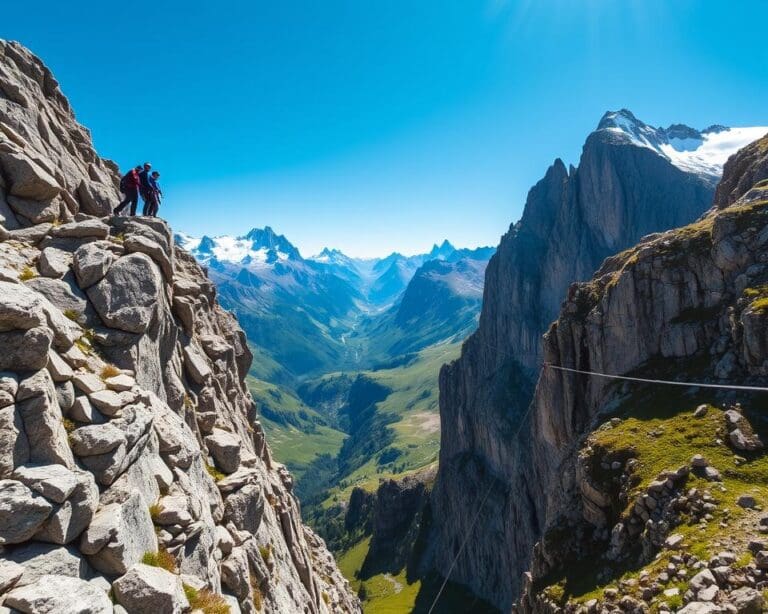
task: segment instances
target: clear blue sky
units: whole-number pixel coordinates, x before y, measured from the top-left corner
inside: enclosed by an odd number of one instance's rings
[[[648,123],[764,125],[768,122],[768,45],[765,32],[768,4],[765,0],[730,2],[710,0],[309,0],[127,3],[39,1],[3,3],[0,37],[24,42],[53,68],[81,121],[91,129],[99,152],[126,167],[149,158],[162,173],[167,198],[162,212],[176,228],[194,234],[235,234],[268,224],[289,237],[307,255],[327,244],[359,256],[418,251],[445,237],[460,245],[493,244],[520,214],[527,191],[556,156],[576,164],[585,137],[606,109],[629,108]]]

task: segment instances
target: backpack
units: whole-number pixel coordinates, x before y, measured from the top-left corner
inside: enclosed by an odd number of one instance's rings
[[[121,192],[125,193],[127,190],[128,185],[129,177],[133,171],[130,171],[127,173],[121,178],[119,186]]]

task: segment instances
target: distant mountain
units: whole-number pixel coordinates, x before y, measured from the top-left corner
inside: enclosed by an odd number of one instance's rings
[[[362,342],[367,342],[368,354],[383,361],[390,357],[418,351],[435,343],[461,340],[476,328],[483,296],[483,285],[487,260],[466,257],[456,261],[440,260],[429,260],[419,267],[408,284],[399,302],[384,313],[364,320],[349,341],[354,343],[358,338]]]
[[[493,248],[457,249],[447,240],[435,245],[428,253],[406,256],[395,252],[383,258],[365,259],[349,257],[338,249],[326,248],[316,255],[305,259],[286,237],[268,227],[256,228],[241,236],[194,237],[180,233],[175,236],[176,243],[190,251],[201,264],[207,266],[211,277],[217,285],[222,303],[236,313],[255,350],[268,360],[254,361],[254,376],[286,385],[331,370],[358,368],[387,357],[387,342],[373,343],[356,332],[359,327],[369,333],[382,322],[392,322],[410,282],[425,263],[436,261],[454,264],[463,261],[483,264],[463,265],[453,271],[454,278],[467,274],[466,286],[477,285],[476,273],[494,253]],[[412,340],[404,346],[421,348],[437,336],[452,337],[476,319],[480,300],[442,303],[450,294],[435,287],[434,308],[442,312],[445,320],[453,323],[446,328],[425,319],[422,323],[430,330],[410,326],[406,335]],[[462,312],[448,315],[453,306]],[[375,358],[367,350],[376,346]],[[421,288],[426,300],[427,288]]]

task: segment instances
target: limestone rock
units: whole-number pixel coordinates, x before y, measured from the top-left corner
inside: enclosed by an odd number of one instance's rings
[[[58,463],[70,468],[74,466],[74,459],[68,442],[68,438],[62,422],[62,414],[58,404],[55,387],[48,371],[40,370],[21,381],[17,398],[17,407],[29,445],[31,462],[43,464]]]
[[[62,504],[70,495],[78,484],[77,474],[61,465],[53,465],[26,465],[18,467],[13,474],[13,479],[18,480],[36,492],[42,495],[51,501]]]
[[[38,267],[41,275],[52,278],[60,278],[69,272],[72,265],[72,255],[68,252],[52,247],[48,247],[42,250],[38,264]]]
[[[39,578],[35,583],[13,589],[6,596],[5,603],[21,612],[32,614],[60,613],[65,614],[112,614],[113,610],[111,602],[106,592],[99,589],[90,583],[80,579],[64,576],[46,575]]]
[[[46,520],[53,510],[53,506],[47,501],[19,482],[5,479],[0,481],[0,545],[20,543],[31,538],[37,530]]]
[[[59,195],[60,187],[55,179],[46,170],[22,153],[16,153],[0,151],[0,165],[4,168],[7,175],[11,177],[10,194],[25,199],[40,201],[48,201]],[[30,217],[28,208],[21,207],[16,211],[26,217]]]
[[[98,219],[87,219],[82,221],[68,222],[70,223],[60,225],[52,230],[51,235],[56,237],[75,238],[84,238],[86,237],[100,239],[104,239],[108,237],[109,233],[109,226]]]
[[[52,331],[46,327],[37,327],[24,331],[0,332],[0,346],[4,349],[0,356],[0,369],[15,368],[22,371],[37,370],[44,368],[48,361],[48,353],[52,345],[53,335]]]
[[[264,499],[260,487],[255,484],[249,484],[227,497],[225,501],[225,519],[233,524],[238,530],[245,531],[254,534],[258,531],[264,512]]]
[[[80,288],[85,289],[89,288],[101,280],[109,270],[115,260],[115,256],[112,251],[108,249],[103,245],[97,242],[84,244],[76,250],[73,257],[73,263],[74,269]]]
[[[85,296],[70,277],[60,279],[53,279],[46,277],[39,277],[25,282],[26,285],[48,299],[48,301],[63,313],[77,314],[78,318],[82,319],[87,307],[87,301]]]
[[[23,430],[23,423],[15,405],[10,405],[0,409],[0,479],[9,478],[15,468],[27,462],[30,455],[29,445],[26,435]]]
[[[17,584],[22,585],[34,583],[41,577],[47,575],[60,575],[74,578],[87,579],[92,575],[92,570],[85,559],[74,548],[41,543],[33,541],[16,547],[6,555],[7,559],[23,567],[23,575]]]
[[[162,280],[156,267],[145,254],[132,254],[121,258],[115,262],[101,281],[88,289],[88,295],[100,317],[109,326],[129,332],[144,333],[150,325],[157,306],[157,300],[161,294]]]
[[[227,432],[220,429],[214,428],[212,434],[205,438],[206,444],[220,470],[225,473],[230,474],[235,472],[239,468],[241,460],[241,443],[239,438]]]
[[[139,562],[146,552],[157,552],[157,542],[152,522],[146,502],[138,491],[134,491],[124,502],[109,504],[99,509],[81,539],[80,548],[83,553],[88,555],[90,563],[97,569],[108,574],[123,574],[133,565]]]
[[[130,612],[150,612],[158,614],[181,614],[190,606],[183,590],[181,578],[163,569],[139,564],[132,567],[128,572],[113,583],[116,599]]]

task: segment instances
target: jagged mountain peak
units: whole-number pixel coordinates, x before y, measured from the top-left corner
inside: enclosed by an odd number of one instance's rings
[[[599,123],[596,132],[604,135],[612,141],[616,141],[653,150],[681,170],[707,178],[714,184],[722,174],[723,166],[730,156],[768,131],[768,127],[728,127],[716,124],[701,131],[681,123],[672,124],[667,128],[655,127],[642,121],[626,108],[615,111],[609,111],[604,114]]]
[[[456,249],[446,238],[440,245],[434,244],[431,250],[428,255],[428,259],[436,259],[445,258],[451,255]]]

